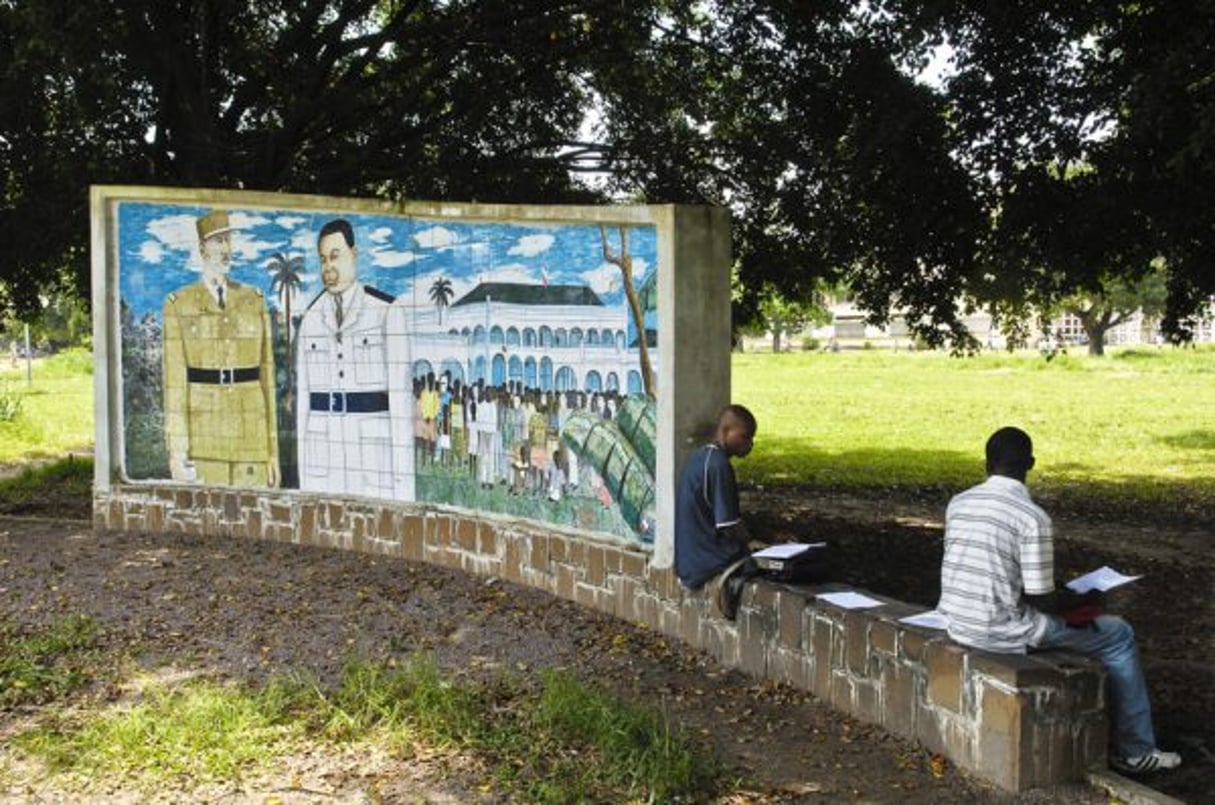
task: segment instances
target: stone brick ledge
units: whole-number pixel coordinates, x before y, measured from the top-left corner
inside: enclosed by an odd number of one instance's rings
[[[125,484],[94,496],[94,527],[104,529],[267,540],[359,551],[436,564],[528,585],[622,619],[640,623],[710,653],[724,665],[806,690],[838,709],[921,743],[975,774],[1013,791],[1084,779],[1089,767],[1105,761],[1107,732],[1103,673],[1098,663],[1059,651],[1032,655],[1000,655],[962,648],[941,632],[898,624],[898,619],[923,609],[868,592],[885,606],[867,610],[844,610],[815,598],[839,585],[794,587],[761,581],[746,586],[735,622],[722,619],[704,594],[684,591],[671,570],[654,568],[647,549],[605,537],[553,528],[541,523],[442,507],[359,500],[332,500],[296,492],[214,489],[168,484]]]

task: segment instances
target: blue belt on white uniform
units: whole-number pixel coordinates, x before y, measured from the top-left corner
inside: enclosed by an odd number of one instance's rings
[[[387,412],[389,408],[389,394],[385,391],[377,392],[310,392],[310,407],[312,411],[336,413],[366,413]]]

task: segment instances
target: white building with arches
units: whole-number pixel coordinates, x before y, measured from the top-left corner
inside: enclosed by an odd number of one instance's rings
[[[515,385],[547,391],[641,393],[644,389],[640,368],[636,328],[631,321],[627,306],[607,307],[592,289],[583,285],[548,285],[484,281],[449,306],[420,305],[415,307],[410,337],[413,377],[422,378],[429,374],[470,385],[481,381],[490,386]],[[656,361],[656,332],[647,328],[648,346]]]

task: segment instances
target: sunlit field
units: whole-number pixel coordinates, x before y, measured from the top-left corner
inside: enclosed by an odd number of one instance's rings
[[[1038,464],[1031,480],[1037,492],[1048,496],[1118,498],[1126,502],[1176,503],[1192,508],[1215,500],[1215,348],[1143,348],[1111,351],[1105,358],[1063,354],[1048,362],[1039,354],[990,353],[971,358],[952,358],[945,354],[876,351],[738,354],[733,359],[733,398],[751,408],[759,421],[759,438],[751,457],[737,463],[740,478],[765,484],[802,483],[873,490],[893,486],[961,488],[983,478],[982,450],[987,436],[1000,425],[1019,425],[1034,438]]]
[[[90,450],[94,440],[93,419],[93,358],[88,351],[76,349],[33,361],[32,370],[28,375],[25,360],[20,360],[14,365],[6,356],[0,360],[0,462],[7,463],[37,458],[63,456],[73,451]]]
[[[1009,423],[1026,429],[1035,440],[1038,464],[1031,481],[1040,496],[1195,508],[1215,504],[1215,347],[1115,349],[1104,358],[1062,354],[1049,362],[1036,353],[990,353],[971,358],[952,358],[942,353],[863,350],[841,352],[743,353],[733,357],[733,398],[755,411],[761,428],[754,453],[736,465],[742,480],[766,484],[808,484],[878,493],[891,487],[928,487],[947,492],[982,479],[982,444],[993,429]],[[79,349],[34,361],[32,385],[27,385],[25,363],[0,365],[0,412],[17,405],[10,419],[0,419],[0,463],[87,450],[93,442],[92,357]]]

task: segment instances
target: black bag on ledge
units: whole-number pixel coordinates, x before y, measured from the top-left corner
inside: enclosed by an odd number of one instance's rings
[[[749,556],[724,572],[717,591],[717,605],[721,614],[728,619],[734,620],[745,583],[755,579],[764,579],[785,584],[805,584],[826,581],[830,570],[826,543],[802,544],[790,543],[770,547]]]
[[[810,544],[796,543],[776,545],[753,554],[753,558],[761,572],[759,576],[775,581],[791,584],[819,583],[828,579],[830,572],[830,565],[826,542]]]

